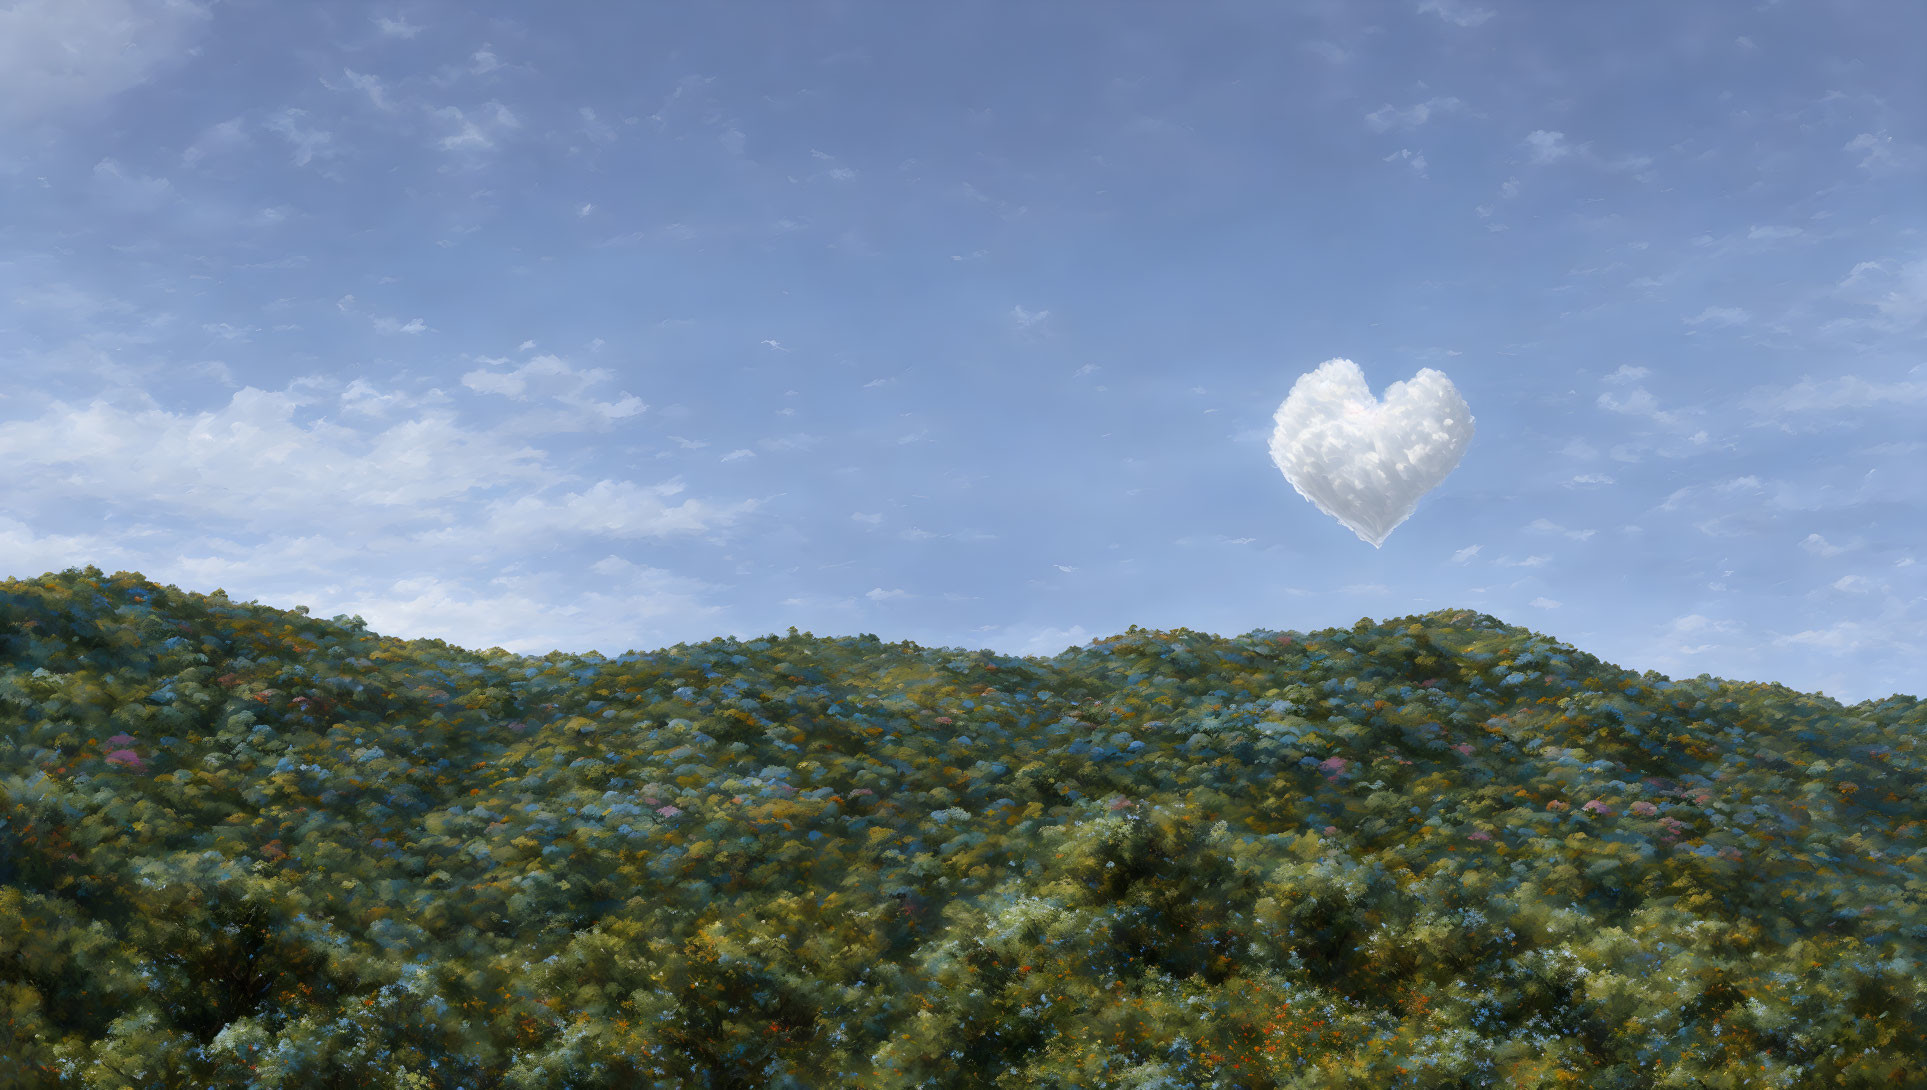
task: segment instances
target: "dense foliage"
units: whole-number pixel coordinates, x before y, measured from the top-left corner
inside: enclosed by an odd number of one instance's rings
[[[1045,660],[797,633],[625,654],[524,656],[376,636],[357,618],[319,619],[86,568],[0,586],[0,1087],[528,1087],[1824,1087],[1927,1085],[1922,757],[1927,705],[1904,695],[1848,707],[1776,686],[1636,675],[1486,615],[1448,611],[1307,634],[1258,630],[1236,638],[1136,629]]]

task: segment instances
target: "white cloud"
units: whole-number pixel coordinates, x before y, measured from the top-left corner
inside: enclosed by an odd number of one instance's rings
[[[1744,324],[1750,321],[1751,315],[1746,309],[1735,307],[1718,307],[1708,306],[1697,314],[1683,319],[1685,323],[1693,326],[1710,325],[1723,327]]]
[[[1474,544],[1455,551],[1451,558],[1454,563],[1464,564],[1468,562],[1481,551],[1482,545]]]
[[[1427,161],[1422,153],[1417,153],[1403,148],[1381,160],[1387,162],[1403,161],[1420,177],[1427,177]]]
[[[1583,460],[1588,460],[1598,457],[1599,453],[1598,449],[1589,444],[1584,440],[1575,436],[1569,439],[1565,445],[1561,448],[1560,453],[1565,456]]]
[[[38,533],[27,523],[6,515],[0,515],[0,575],[21,578],[28,578],[49,572],[61,571],[74,564],[77,557],[86,557],[90,563],[101,565],[129,565],[119,570],[136,570],[138,554],[117,544],[112,536],[81,533]]]
[[[569,429],[574,422],[586,419],[599,425],[645,412],[649,406],[624,390],[615,401],[600,401],[589,393],[590,388],[607,382],[613,377],[611,372],[602,368],[575,369],[557,356],[544,354],[532,358],[521,366],[510,371],[472,370],[461,375],[461,385],[478,394],[503,396],[515,401],[527,401],[532,397],[556,402],[576,412],[572,417],[537,416],[525,418],[522,425],[550,430]],[[483,360],[498,364],[505,361]]]
[[[757,445],[767,452],[793,452],[808,451],[820,445],[822,440],[819,436],[803,433],[794,433],[788,435],[772,437],[757,441]]]
[[[1650,176],[1642,173],[1654,163],[1652,157],[1636,154],[1625,154],[1600,163],[1605,169],[1632,174],[1637,180],[1646,181]]]
[[[1718,642],[1704,642],[1709,635],[1732,635],[1744,631],[1741,625],[1731,621],[1717,620],[1698,614],[1688,614],[1676,618],[1664,626],[1659,635],[1659,657],[1668,662],[1677,661],[1673,656],[1688,656],[1697,655],[1722,648]]]
[[[1891,632],[1879,625],[1872,625],[1850,620],[1843,620],[1823,628],[1805,630],[1788,635],[1773,637],[1773,645],[1818,648],[1842,654],[1877,648],[1883,649],[1892,647],[1893,639]]]
[[[901,589],[895,589],[885,590],[881,588],[875,588],[865,593],[865,597],[873,601],[882,601],[892,599],[909,597],[909,593]]]
[[[98,162],[92,172],[95,187],[102,199],[116,210],[130,212],[152,212],[173,201],[176,195],[171,183],[166,178],[148,177],[128,172],[113,158],[105,158]]]
[[[1035,656],[1052,657],[1087,643],[1095,637],[1081,625],[1074,625],[1068,628],[1049,627],[989,626],[989,630],[999,631],[994,648],[998,653],[1019,657]]]
[[[508,108],[497,102],[490,102],[469,111],[453,106],[435,108],[428,112],[445,124],[446,134],[435,143],[441,150],[455,152],[480,152],[494,149],[499,138],[520,126],[520,121]]]
[[[1416,12],[1434,14],[1443,20],[1464,28],[1476,27],[1496,16],[1496,11],[1477,7],[1457,0],[1424,0],[1417,7]]]
[[[210,17],[210,6],[185,0],[18,0],[0,7],[0,119],[28,122],[44,120],[64,111],[99,103],[141,84],[169,63],[188,56]]]
[[[539,385],[546,378],[596,380],[608,377],[608,373],[597,369],[578,373],[558,357],[544,354],[535,358],[517,369],[505,373],[479,370],[467,372],[460,377],[462,385],[479,393],[497,394],[516,399],[524,399],[533,379]]]
[[[498,575],[473,590],[467,582],[433,574],[399,578],[377,588],[316,596],[316,614],[349,613],[361,615],[373,630],[406,638],[440,638],[475,651],[496,645],[515,654],[539,655],[554,650],[577,651],[596,650],[609,655],[713,635],[725,610],[704,600],[714,585],[610,556],[594,565],[605,582],[586,591],[573,591],[560,576],[549,574]]]
[[[1542,532],[1557,533],[1572,539],[1582,541],[1587,540],[1595,534],[1596,530],[1575,530],[1566,528],[1541,517],[1528,524],[1528,528]]]
[[[1672,511],[1686,508],[1703,512],[1707,506],[1705,501],[1708,496],[1735,496],[1760,497],[1767,491],[1759,476],[1748,475],[1712,484],[1692,485],[1674,490],[1656,508],[1662,511]],[[1720,515],[1700,525],[1702,529],[1730,516]]]
[[[1757,225],[1750,227],[1746,237],[1750,240],[1759,241],[1779,241],[1796,237],[1804,234],[1803,229],[1795,227],[1778,225],[1768,225],[1762,226]]]
[[[1523,559],[1514,560],[1509,557],[1498,559],[1495,563],[1501,566],[1512,567],[1541,567],[1549,563],[1551,557],[1543,555],[1529,555]]]
[[[1274,414],[1274,429],[1269,445],[1272,461],[1298,495],[1376,548],[1415,511],[1417,503],[1457,468],[1476,430],[1470,409],[1447,376],[1431,368],[1420,369],[1414,377],[1387,386],[1383,399],[1374,396],[1360,368],[1350,359],[1335,358],[1300,376]]]
[[[1879,315],[1871,323],[1887,332],[1907,331],[1927,319],[1927,257],[1898,265],[1885,261],[1867,261],[1857,264],[1836,288],[1836,294],[1848,302],[1873,307]]]
[[[236,117],[208,127],[201,134],[190,146],[183,150],[181,159],[184,165],[191,165],[211,154],[236,148],[246,143],[248,139],[242,118]]]
[[[252,327],[237,327],[225,322],[203,323],[202,330],[221,340],[231,341],[246,342],[250,339],[248,335],[259,330]]]
[[[425,28],[410,23],[402,16],[391,18],[377,15],[373,20],[379,32],[385,36],[411,40]]]
[[[1818,533],[1812,533],[1801,541],[1801,547],[1807,551],[1823,557],[1831,557],[1847,551],[1845,547],[1833,545]]]
[[[1861,155],[1858,166],[1869,174],[1880,174],[1913,165],[1920,157],[1918,150],[1904,144],[1897,144],[1888,132],[1882,130],[1877,133],[1861,133],[1845,144],[1842,150]]]
[[[238,391],[218,410],[195,413],[168,413],[144,398],[145,407],[130,410],[99,399],[83,407],[55,401],[39,418],[15,421],[0,431],[0,458],[18,470],[7,492],[13,504],[62,503],[98,498],[132,510],[184,512],[203,522],[226,520],[243,525],[278,528],[309,526],[346,533],[410,523],[447,513],[434,505],[464,498],[474,491],[509,484],[545,484],[555,480],[538,450],[510,448],[493,435],[462,429],[448,414],[428,414],[370,434],[319,418],[304,424],[296,420],[296,411],[320,399],[314,395],[266,392],[250,386]]]
[[[1529,606],[1542,609],[1553,609],[1560,608],[1563,603],[1542,596],[1533,598],[1528,604]]]
[[[1049,318],[1051,312],[1047,310],[1032,312],[1020,305],[1012,307],[1011,317],[1020,329],[1029,329]]]
[[[1927,404],[1927,381],[1911,382],[1906,381],[1878,382],[1850,375],[1816,381],[1806,377],[1784,388],[1756,387],[1741,400],[1745,406],[1763,417],[1772,418],[1815,413],[1855,413],[1884,408]]]
[[[1318,55],[1329,63],[1336,64],[1344,63],[1352,55],[1346,50],[1334,43],[1326,40],[1314,40],[1304,44],[1303,48]]]
[[[1569,145],[1563,132],[1555,131],[1535,130],[1526,137],[1524,141],[1530,150],[1530,163],[1537,165],[1549,164],[1574,155],[1574,149]]]
[[[383,391],[364,379],[356,378],[350,382],[340,396],[343,409],[348,412],[371,417],[384,417],[397,410],[447,403],[448,397],[436,388],[419,395],[411,395],[395,391]]]
[[[385,334],[405,334],[416,335],[428,330],[422,318],[416,317],[404,323],[400,319],[385,317],[375,317],[372,323],[378,332]]]
[[[294,165],[305,166],[318,158],[330,158],[337,154],[331,132],[305,124],[306,111],[290,108],[273,116],[265,123],[265,127],[283,138],[292,148]]]
[[[756,457],[755,452],[747,449],[736,449],[722,456],[719,461],[724,463],[748,459],[752,459]]]
[[[348,86],[363,93],[374,107],[383,111],[391,111],[395,108],[393,103],[388,100],[383,82],[377,76],[358,73],[350,69],[344,69],[344,77]]]
[[[1610,393],[1602,393],[1596,400],[1596,405],[1601,409],[1630,415],[1643,416],[1669,427],[1679,427],[1685,425],[1685,419],[1680,413],[1661,410],[1655,397],[1642,387],[1635,387],[1619,398]]]
[[[1376,131],[1383,132],[1393,128],[1415,128],[1426,124],[1433,116],[1448,113],[1463,112],[1464,104],[1456,97],[1435,98],[1401,109],[1387,104],[1365,117],[1367,124]]]
[[[622,539],[653,538],[704,533],[728,527],[759,506],[756,500],[721,505],[691,498],[672,505],[666,500],[681,494],[686,486],[678,479],[651,486],[605,479],[584,491],[570,493],[553,500],[530,494],[488,504],[485,532],[497,541],[571,540],[578,536],[596,536]],[[474,533],[465,528],[422,535],[424,541],[463,541]]]

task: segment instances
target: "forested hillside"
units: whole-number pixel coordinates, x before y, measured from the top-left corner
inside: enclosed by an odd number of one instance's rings
[[[1777,686],[1641,676],[1483,614],[1447,611],[1309,633],[1132,630],[1046,660],[798,633],[626,654],[522,656],[378,636],[356,618],[320,619],[86,567],[0,587],[0,1087],[1476,1087],[1879,1087],[1927,1085],[1922,746],[1927,707],[1910,695],[1851,707]]]

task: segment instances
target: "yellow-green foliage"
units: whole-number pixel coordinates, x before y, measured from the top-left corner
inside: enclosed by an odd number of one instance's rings
[[[1131,631],[1046,660],[796,633],[627,654],[521,656],[377,636],[355,618],[318,619],[82,568],[0,588],[0,1086],[519,1087],[1825,1087],[1927,1085],[1922,750],[1927,708],[1910,696],[1848,707],[1774,686],[1637,675],[1485,615],[1453,610],[1315,633]]]

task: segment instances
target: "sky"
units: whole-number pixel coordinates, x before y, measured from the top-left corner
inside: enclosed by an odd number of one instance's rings
[[[1847,703],[1927,690],[1927,67],[1927,8],[1907,0],[1639,0],[1599,6],[1492,0],[903,3],[825,0],[650,5],[224,0],[0,0],[0,488],[0,575],[26,578],[85,564],[319,616],[359,615],[378,633],[522,653],[628,651],[788,629],[1045,657],[1131,627],[1299,631],[1464,607],[1546,634],[1630,670],[1780,683]],[[1447,377],[1477,422],[1461,460],[1377,549],[1296,492],[1269,454],[1275,414],[1299,376],[1352,359],[1374,395],[1429,368]]]

